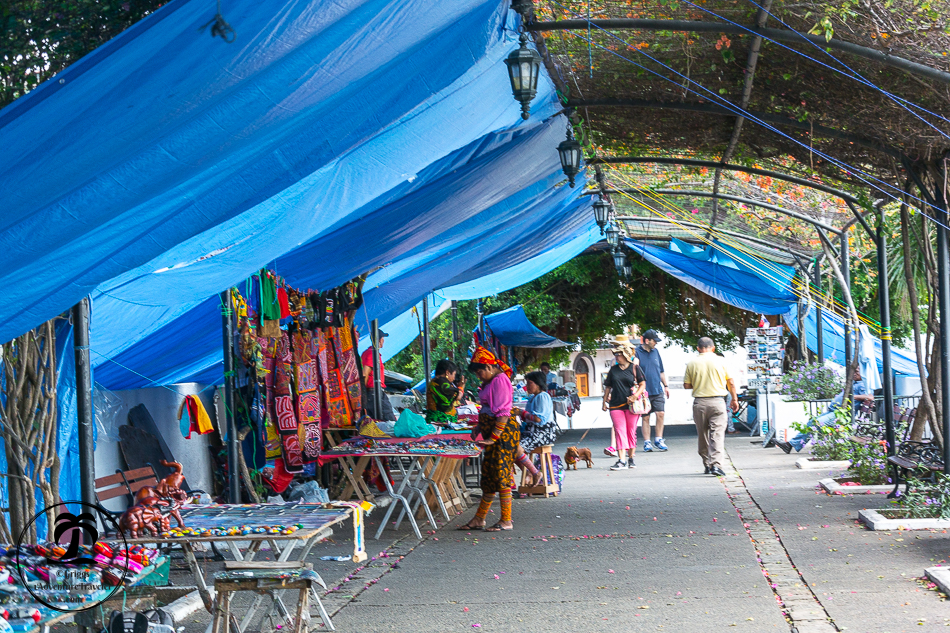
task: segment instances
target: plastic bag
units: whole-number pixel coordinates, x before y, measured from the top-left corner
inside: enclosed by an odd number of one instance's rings
[[[287,494],[288,501],[293,502],[301,501],[307,503],[329,503],[328,492],[319,486],[315,481],[309,481],[298,484],[291,488]]]
[[[108,440],[114,442],[120,442],[119,425],[119,414],[123,407],[122,399],[96,382],[93,391],[93,402],[95,413],[95,421],[97,432],[97,441],[103,441]]]
[[[406,408],[400,415],[394,427],[394,433],[396,437],[421,437],[427,435],[439,433],[438,427],[426,423],[424,417]]]

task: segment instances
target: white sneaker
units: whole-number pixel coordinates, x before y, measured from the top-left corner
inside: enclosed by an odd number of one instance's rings
[[[616,471],[619,470],[627,469],[627,464],[626,460],[618,460],[614,465],[610,467],[610,470]]]

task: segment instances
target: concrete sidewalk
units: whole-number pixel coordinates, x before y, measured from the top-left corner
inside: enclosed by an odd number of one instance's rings
[[[592,449],[595,467],[568,471],[562,496],[549,499],[515,500],[511,533],[457,532],[452,528],[473,516],[474,508],[438,531],[422,525],[425,538],[419,542],[404,524],[399,531],[387,530],[380,542],[370,538],[383,512],[376,511],[367,524],[367,548],[373,558],[366,565],[318,560],[320,556],[350,552],[349,527],[340,530],[341,540],[316,547],[310,558],[331,589],[324,598],[339,631],[591,631],[663,630],[676,631],[835,631],[888,632],[934,630],[950,625],[950,610],[937,594],[916,581],[926,567],[948,560],[947,534],[934,532],[874,533],[856,523],[858,509],[888,505],[883,495],[831,497],[817,491],[817,481],[829,473],[795,469],[793,456],[762,447],[746,436],[727,436],[728,477],[703,476],[692,425],[674,424],[666,432],[669,453],[637,453],[637,469],[613,472],[608,469],[614,460],[601,453],[610,438],[607,429],[578,430],[565,434],[554,450],[559,454],[575,443]],[[183,623],[188,633],[201,633],[211,619],[203,610]],[[179,565],[174,582],[189,582]],[[209,573],[221,563],[206,563]]]
[[[422,542],[385,576],[345,605],[333,618],[339,630],[363,631],[564,630],[741,630],[856,631],[917,631],[950,625],[950,611],[940,598],[915,580],[927,566],[947,558],[947,536],[942,533],[872,533],[855,524],[858,509],[887,505],[883,496],[831,497],[815,492],[819,473],[798,471],[790,457],[733,435],[726,441],[735,472],[723,480],[703,475],[693,436],[685,425],[673,425],[668,433],[669,453],[638,454],[636,470],[612,472],[607,469],[614,460],[597,453],[607,440],[605,430],[591,430],[583,444],[594,451],[595,468],[569,472],[560,498],[514,501],[515,531],[499,533],[439,531]],[[566,434],[556,452],[578,441],[582,430]],[[744,523],[759,541],[755,545]]]

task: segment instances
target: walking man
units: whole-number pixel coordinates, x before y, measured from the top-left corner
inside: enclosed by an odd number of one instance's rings
[[[715,348],[713,340],[708,337],[701,337],[697,342],[698,357],[688,363],[684,378],[684,388],[692,390],[694,399],[693,406],[693,415],[698,437],[698,452],[704,462],[705,473],[720,476],[726,475],[722,469],[724,443],[728,417],[725,399],[727,394],[732,396],[731,405],[733,412],[737,412],[739,407],[735,385],[723,358],[714,353]]]
[[[662,340],[654,329],[649,329],[642,335],[642,344],[635,350],[640,366],[646,377],[646,386],[651,406],[651,412],[656,420],[655,442],[651,442],[650,414],[643,415],[641,431],[644,442],[644,451],[649,452],[654,450],[666,452],[668,448],[663,439],[665,412],[665,403],[669,395],[668,383],[660,353],[656,346]]]

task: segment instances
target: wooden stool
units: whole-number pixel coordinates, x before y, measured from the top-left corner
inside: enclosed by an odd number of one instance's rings
[[[329,616],[321,602],[314,586],[316,584],[326,589],[324,581],[312,569],[312,564],[300,562],[250,562],[226,561],[225,570],[214,575],[216,598],[211,633],[243,633],[251,622],[265,598],[269,597],[271,602],[269,609],[262,614],[261,633],[291,627],[294,633],[306,633],[309,616],[309,596],[313,596],[317,603],[322,621],[329,631],[335,630]],[[251,591],[258,595],[239,623],[231,610],[232,593]],[[295,615],[291,615],[277,591],[298,590],[298,601]]]
[[[552,494],[556,497],[559,493],[559,489],[554,471],[552,460],[552,451],[553,445],[544,445],[533,450],[529,455],[540,455],[540,470],[543,475],[542,483],[534,487],[527,486],[526,483],[531,476],[529,471],[526,468],[522,473],[522,478],[518,490],[519,494],[525,494],[532,495],[539,494],[547,497]]]

